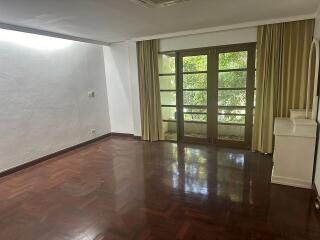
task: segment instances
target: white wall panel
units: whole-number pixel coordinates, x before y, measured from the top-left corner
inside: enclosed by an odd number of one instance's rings
[[[55,152],[78,144],[110,132],[110,122],[108,114],[108,107],[103,56],[103,50],[101,46],[58,39],[49,39],[39,36],[33,40],[33,36],[27,35],[13,42],[6,34],[6,38],[0,37],[0,160],[0,172]],[[92,90],[96,92],[96,97],[90,99],[87,93]],[[28,40],[30,44],[25,44]],[[95,129],[95,133],[90,132]]]

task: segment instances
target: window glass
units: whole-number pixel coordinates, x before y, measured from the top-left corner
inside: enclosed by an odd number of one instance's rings
[[[183,104],[186,105],[207,105],[207,92],[205,91],[184,91],[183,94],[183,100],[184,100]]]
[[[230,123],[237,124],[245,124],[245,116],[239,115],[219,115],[218,118],[218,122],[221,123],[225,123],[232,124]]]
[[[218,93],[218,105],[221,106],[245,106],[246,104],[246,90],[219,90]]]
[[[184,114],[184,120],[187,121],[205,122],[207,122],[207,114]]]
[[[176,120],[176,107],[162,107],[162,119],[165,120]]]
[[[245,135],[245,126],[229,125],[220,125],[219,123],[218,128],[218,138],[219,140],[236,141],[244,141]]]
[[[183,74],[183,88],[186,89],[207,89],[207,74],[205,73],[203,74]]]
[[[241,109],[242,108],[227,108],[219,107],[218,109],[218,113],[221,114],[246,114],[246,112],[245,108]]]
[[[167,140],[176,141],[177,139],[177,126],[176,122],[162,122],[162,128],[164,139]]]
[[[219,70],[236,69],[240,69],[247,68],[247,62],[248,52],[246,51],[242,51],[240,52],[236,52],[220,53],[219,56]]]
[[[207,55],[202,55],[198,56],[191,56],[183,57],[183,72],[192,72],[203,71],[207,71]]]
[[[207,124],[197,123],[190,123],[184,122],[184,136],[190,137],[201,138],[207,138]]]
[[[174,91],[172,92],[163,92],[159,93],[161,94],[161,105],[176,105],[176,92]]]
[[[233,71],[231,72],[219,72],[219,78],[218,87],[221,88],[246,88],[247,74],[247,72],[245,71]]]
[[[172,73],[172,74],[176,73],[176,66],[175,59],[175,55],[165,54],[159,54],[158,59],[159,70],[159,74],[168,74]]]
[[[160,85],[160,89],[163,90],[175,90],[176,88],[176,78],[173,74],[173,76],[159,76]]]

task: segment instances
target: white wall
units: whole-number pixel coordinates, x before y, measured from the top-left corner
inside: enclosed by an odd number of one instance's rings
[[[140,110],[139,97],[138,72],[137,64],[136,47],[135,42],[124,42],[122,43],[114,44],[104,47],[104,54],[106,74],[109,106],[111,126],[111,131],[118,133],[126,133],[133,134],[136,136],[141,136]]]
[[[320,191],[320,140],[318,135],[318,150],[316,168],[315,180],[315,184],[317,188],[318,191]],[[315,34],[314,36],[319,39],[320,39],[320,15],[318,15],[316,19],[315,30]],[[320,103],[319,101],[318,114],[318,125],[320,122]]]
[[[236,44],[252,42],[256,42],[257,38],[257,27],[250,27],[252,28],[247,28],[232,30],[221,31],[209,33],[192,35],[180,37],[161,39],[160,44],[160,51],[164,51],[179,50],[197,48],[217,46]]]
[[[110,132],[103,54],[103,50],[101,46],[63,40],[27,35],[10,39],[10,35],[0,33],[0,168],[0,172],[9,169],[27,162],[100,136]],[[96,97],[90,99],[87,93],[92,90],[96,91]],[[92,128],[96,130],[95,134],[91,133]]]

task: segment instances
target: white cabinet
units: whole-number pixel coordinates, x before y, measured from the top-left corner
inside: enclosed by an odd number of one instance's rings
[[[317,125],[315,120],[309,119],[276,118],[274,127],[275,143],[273,159],[274,163],[272,178],[272,183],[280,184],[305,188],[311,188],[312,184],[312,179],[315,149]]]

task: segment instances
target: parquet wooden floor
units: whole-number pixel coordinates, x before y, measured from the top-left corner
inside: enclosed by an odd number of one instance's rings
[[[247,151],[222,149],[201,145],[179,144],[162,142],[158,143],[149,143],[122,137],[111,137],[100,141],[0,179],[0,240],[121,240],[125,239],[156,240],[176,239],[181,240],[234,240],[268,240],[272,239],[300,240],[305,239],[320,240],[320,216],[314,209],[310,191],[306,190],[269,184],[272,163],[269,157]]]

